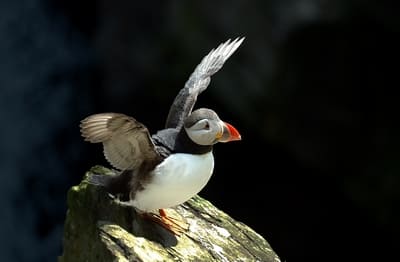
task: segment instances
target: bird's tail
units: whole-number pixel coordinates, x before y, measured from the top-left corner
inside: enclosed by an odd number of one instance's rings
[[[106,188],[109,186],[112,179],[112,176],[108,175],[104,175],[90,174],[86,179],[88,183],[99,186],[106,187]]]

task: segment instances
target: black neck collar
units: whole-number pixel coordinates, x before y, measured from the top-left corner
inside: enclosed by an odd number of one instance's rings
[[[193,142],[188,136],[186,132],[182,126],[177,135],[176,140],[175,152],[179,153],[200,154],[204,154],[209,152],[212,151],[213,146],[211,145],[206,146],[202,145],[199,145]]]

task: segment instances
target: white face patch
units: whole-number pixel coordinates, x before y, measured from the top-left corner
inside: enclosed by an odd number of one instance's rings
[[[197,144],[202,145],[212,145],[216,143],[218,138],[219,134],[222,134],[223,130],[222,124],[224,123],[220,120],[214,120],[202,119],[194,124],[194,125],[188,128],[185,127],[185,130],[190,139]]]
[[[200,108],[192,112],[185,120],[184,128],[187,134],[191,140],[195,143],[199,145],[204,145],[206,146],[215,144],[217,141],[217,137],[220,132],[221,126],[222,121],[220,120],[218,116],[213,110],[204,108]]]
[[[190,129],[195,131],[198,130],[209,130],[210,128],[209,120],[207,119],[204,119],[200,120],[194,124],[194,125],[190,127]]]

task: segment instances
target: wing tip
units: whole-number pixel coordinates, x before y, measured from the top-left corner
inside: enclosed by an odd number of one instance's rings
[[[246,36],[240,36],[242,37],[238,37],[233,41],[239,46],[243,43],[246,38]]]
[[[107,127],[108,120],[112,118],[116,113],[100,113],[98,114],[94,114],[87,117],[81,120],[79,126],[81,135],[84,139],[84,141],[92,143],[96,143],[103,142],[109,138],[109,133]]]
[[[235,38],[234,38],[233,42],[230,37],[227,41],[226,41],[222,44],[229,45],[233,45],[237,44],[239,46],[246,38],[246,36],[239,36]]]
[[[230,38],[226,41],[222,43],[214,50],[210,52],[208,56],[212,57],[215,56],[222,56],[224,61],[226,61],[238,48],[243,42],[245,39],[245,37],[236,37],[232,42],[232,39]]]

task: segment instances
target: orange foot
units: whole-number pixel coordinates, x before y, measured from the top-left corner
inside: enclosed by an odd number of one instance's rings
[[[170,215],[168,215],[164,209],[159,209],[159,214],[149,213],[142,214],[146,217],[145,218],[149,219],[158,224],[169,231],[173,234],[178,236],[182,235],[185,231],[187,231],[189,226],[188,225],[182,218],[174,217]]]

